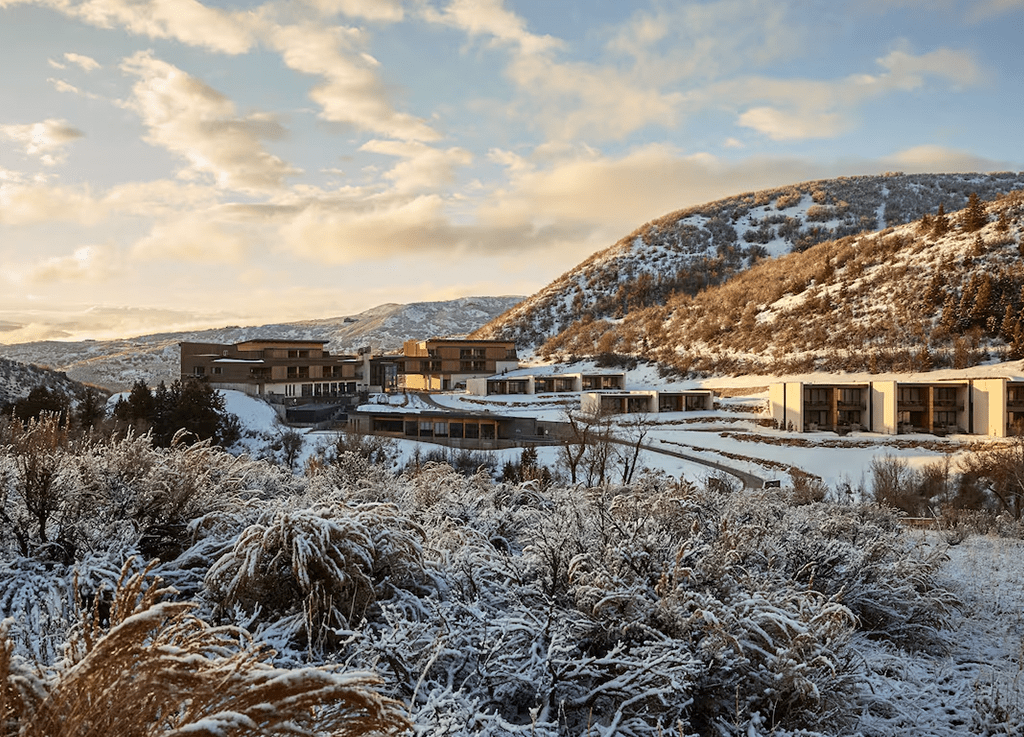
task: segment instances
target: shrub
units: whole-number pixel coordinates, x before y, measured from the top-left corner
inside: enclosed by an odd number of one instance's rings
[[[392,733],[409,726],[397,703],[373,691],[379,680],[366,673],[348,673],[330,667],[287,670],[270,664],[270,651],[251,641],[247,633],[237,628],[214,628],[192,614],[194,604],[167,600],[173,591],[161,587],[159,581],[147,581],[144,572],[128,576],[129,561],[112,596],[108,621],[103,621],[98,608],[83,614],[78,629],[69,641],[67,662],[42,678],[11,657],[12,643],[0,629],[0,717],[22,737],[74,734],[84,737],[115,735],[207,735],[211,737],[269,734],[311,735],[312,730],[330,730],[337,735],[361,735],[371,730]]]

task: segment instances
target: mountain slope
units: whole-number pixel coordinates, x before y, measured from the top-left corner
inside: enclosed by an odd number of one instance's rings
[[[962,209],[973,191],[985,200],[1024,187],[1024,173],[948,174],[861,176],[807,182],[777,189],[748,193],[668,214],[637,229],[611,247],[595,255],[476,332],[473,337],[514,339],[522,348],[535,347],[583,319],[616,319],[632,311],[662,304],[674,294],[694,294],[712,285],[723,283],[761,259],[807,249],[821,242],[910,222],[944,205],[947,211]]]
[[[163,380],[169,382],[180,376],[180,356],[178,344],[183,341],[233,343],[257,338],[276,339],[328,339],[328,349],[336,353],[345,353],[369,344],[387,350],[399,350],[405,340],[468,334],[523,298],[506,297],[468,297],[447,301],[381,305],[352,316],[249,327],[230,327],[202,331],[156,334],[120,340],[67,342],[47,341],[0,346],[0,355],[25,363],[51,367],[65,372],[72,378],[118,390],[127,388],[140,379],[152,384]]]
[[[812,370],[879,371],[920,371],[947,366],[962,368],[992,358],[1016,361],[1024,356],[1024,192],[1014,192],[987,204],[979,202],[972,225],[969,209],[943,219],[946,227],[937,227],[935,217],[874,233],[847,237],[759,263],[722,284],[695,295],[675,295],[663,305],[630,312],[622,320],[583,319],[546,343],[541,350],[549,354],[625,353],[647,357],[685,373],[798,373]]]
[[[81,396],[86,389],[81,384],[70,379],[62,373],[36,366],[22,363],[0,357],[0,406],[26,397],[33,388],[43,387],[72,398]]]

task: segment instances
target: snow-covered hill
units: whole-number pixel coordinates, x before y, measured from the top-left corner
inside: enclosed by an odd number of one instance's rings
[[[964,207],[972,191],[985,201],[1024,186],[1024,173],[906,175],[902,173],[813,181],[776,189],[747,193],[669,214],[640,227],[614,245],[596,254],[478,331],[474,337],[514,339],[521,347],[538,346],[578,322],[594,319],[615,319],[650,306],[662,305],[674,294],[695,294],[711,285],[721,284],[765,258],[808,249],[817,243],[912,222],[943,205],[947,213]]]
[[[801,373],[807,371],[908,372],[947,367],[961,369],[996,359],[1015,361],[1024,358],[1024,192],[1016,192],[986,204],[978,201],[979,221],[973,227],[967,223],[969,208],[939,220],[931,217],[897,227],[821,243],[806,250],[764,261],[695,296],[675,295],[659,306],[630,312],[621,319],[580,320],[546,343],[542,352],[557,355],[630,354],[652,359],[681,371],[720,375]]]
[[[211,330],[157,334],[119,340],[66,342],[46,341],[0,346],[0,355],[27,364],[53,367],[74,379],[118,390],[126,389],[140,379],[152,384],[162,381],[171,382],[179,376],[179,343],[185,341],[232,343],[257,338],[280,339],[328,339],[328,349],[336,353],[348,352],[369,344],[387,350],[399,350],[405,340],[461,335],[471,332],[522,299],[516,296],[498,297],[468,297],[447,301],[381,305],[356,315],[288,323],[246,327],[234,326]]]
[[[28,365],[0,357],[0,406],[27,396],[32,389],[39,387],[45,387],[70,397],[79,396],[85,388],[77,382],[70,380],[66,375],[40,366]]]

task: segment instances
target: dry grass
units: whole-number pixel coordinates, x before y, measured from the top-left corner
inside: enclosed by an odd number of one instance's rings
[[[379,680],[367,673],[343,673],[333,668],[281,669],[270,664],[271,651],[252,642],[247,632],[235,627],[212,627],[193,614],[193,604],[167,600],[172,590],[147,577],[148,570],[129,576],[127,563],[110,604],[108,622],[103,621],[99,604],[83,616],[69,644],[66,662],[45,677],[32,681],[29,671],[12,660],[12,642],[0,631],[0,696],[1,734],[34,737],[73,735],[80,737],[136,737],[198,735],[213,737],[240,737],[252,735],[356,735],[390,733],[409,727],[399,705],[372,690]]]

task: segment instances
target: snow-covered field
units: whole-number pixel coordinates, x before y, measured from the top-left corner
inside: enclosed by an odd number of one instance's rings
[[[793,504],[787,490],[716,489],[705,466],[651,452],[641,461],[653,470],[628,487],[586,489],[565,484],[507,483],[430,464],[393,474],[439,446],[394,440],[390,469],[375,468],[355,454],[305,464],[339,438],[335,432],[302,430],[303,452],[290,471],[281,465],[273,443],[289,432],[268,404],[230,391],[225,404],[245,428],[248,459],[206,445],[153,449],[144,437],[128,437],[82,450],[72,445],[38,457],[53,466],[68,515],[33,545],[40,558],[18,550],[18,541],[41,537],[20,504],[22,467],[12,445],[0,445],[0,477],[11,482],[2,504],[23,538],[4,536],[0,572],[0,633],[19,654],[54,665],[36,677],[41,694],[86,668],[61,657],[79,598],[112,586],[125,559],[161,559],[156,568],[180,603],[214,625],[240,625],[277,651],[277,666],[286,670],[327,663],[380,674],[380,692],[398,700],[416,726],[412,734],[649,737],[668,734],[732,737],[844,735],[1019,735],[1024,733],[1024,577],[1019,576],[1024,534],[1018,522],[1000,520],[1001,536],[906,528],[874,506],[842,503]],[[923,463],[945,446],[873,436],[803,436],[804,445],[776,445],[793,438],[758,424],[763,389],[753,384],[722,397],[715,411],[658,416],[651,441],[708,460],[777,476],[788,485],[787,463],[830,478],[859,478],[876,455],[897,452]],[[451,407],[523,412],[556,420],[569,397],[473,397],[451,394],[431,398]],[[143,641],[124,651],[137,663],[152,655]],[[518,460],[521,449],[497,452],[494,467]],[[539,448],[540,463],[557,467],[557,449]],[[435,407],[418,397],[393,397],[407,406]],[[141,613],[148,626],[160,626],[161,617]],[[124,663],[128,682],[142,675]]]

